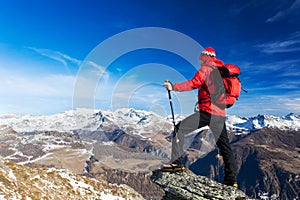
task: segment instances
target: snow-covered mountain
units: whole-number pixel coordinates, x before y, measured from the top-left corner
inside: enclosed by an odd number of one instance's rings
[[[80,130],[85,131],[95,131],[100,129],[104,126],[111,126],[118,127],[123,130],[133,126],[138,130],[142,131],[144,129],[150,126],[154,126],[161,125],[164,123],[170,124],[165,118],[154,113],[140,110],[128,109],[119,109],[114,112],[110,111],[95,110],[83,109],[77,109],[75,110],[71,110],[61,113],[50,115],[20,115],[8,114],[0,115],[0,125],[7,125],[11,127],[18,132],[25,132],[42,131],[46,130],[49,131],[72,132]]]
[[[281,130],[299,130],[300,128],[300,116],[298,116],[292,113],[285,116],[278,116],[258,115],[254,117],[246,118],[247,117],[228,116],[227,119],[227,128],[236,132],[236,134],[240,134],[247,133],[261,129],[266,127],[271,128],[277,128]]]
[[[145,137],[145,134],[149,134],[152,130],[156,130],[168,131],[172,130],[172,120],[171,116],[161,116],[156,113],[142,110],[137,110],[130,108],[125,108],[114,111],[111,111],[80,109],[72,110],[61,113],[50,115],[43,115],[39,116],[33,115],[20,115],[6,114],[0,115],[0,125],[8,125],[18,132],[49,131],[72,132],[72,133],[80,131],[96,131],[104,127],[117,127],[122,130]],[[293,130],[300,130],[300,115],[290,114],[282,117],[278,116],[258,115],[250,118],[234,116],[227,116],[227,128],[233,131],[237,134],[242,134],[261,129],[265,127],[274,128],[278,128],[282,130],[292,129]],[[176,116],[176,121],[179,121],[185,117],[182,116]]]

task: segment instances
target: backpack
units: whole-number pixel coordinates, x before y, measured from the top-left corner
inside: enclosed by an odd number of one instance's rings
[[[223,109],[228,108],[230,108],[236,101],[240,95],[241,89],[241,83],[238,77],[240,74],[240,69],[238,66],[231,64],[225,64],[224,66],[215,68],[211,73],[212,78],[214,81],[214,88],[215,88],[211,94],[210,93],[211,102]],[[218,77],[220,78],[215,78]]]

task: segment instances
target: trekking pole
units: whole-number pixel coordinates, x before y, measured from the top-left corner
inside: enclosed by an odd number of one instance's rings
[[[168,94],[169,100],[171,111],[173,124],[174,126],[174,130],[175,128],[175,120],[173,106],[171,94],[171,92],[172,91],[168,90]],[[167,79],[165,82],[169,82]]]
[[[171,92],[172,91],[168,90],[168,94],[170,105],[172,117],[173,127],[174,125],[174,131],[173,138],[177,137],[176,136],[176,130],[175,132],[176,126],[174,112],[173,105],[172,101]],[[179,140],[178,137],[176,141],[178,144]],[[167,79],[166,82],[169,82]]]
[[[174,128],[173,133],[173,141],[175,138],[176,137],[176,142],[178,145],[179,141],[178,136],[177,138],[176,135],[176,126],[174,112],[173,105],[172,101],[171,92],[172,91],[168,90],[168,94],[169,100],[171,111],[173,124]],[[184,166],[183,161],[183,159],[181,159],[181,166]],[[167,79],[165,82],[169,82]]]
[[[217,153],[216,157],[217,161],[217,171],[216,169],[217,173],[216,171],[217,175],[217,178],[220,183],[221,178],[220,180],[220,162],[221,156],[219,152],[219,148],[217,148]]]
[[[175,120],[173,106],[172,102],[171,93],[169,89],[168,91],[169,99],[171,109],[172,117],[172,121],[175,129]]]

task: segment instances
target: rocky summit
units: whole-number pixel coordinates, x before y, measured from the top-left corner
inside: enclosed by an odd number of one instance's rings
[[[208,199],[213,200],[223,200],[227,199],[234,200],[232,199],[241,200],[251,199],[241,191],[236,188],[229,186],[227,186],[211,180],[208,178],[201,176],[197,176],[191,173],[183,172],[169,173],[158,170],[153,172],[151,179],[154,183],[158,184],[165,192],[164,200],[172,200],[176,199],[185,200],[204,200]]]

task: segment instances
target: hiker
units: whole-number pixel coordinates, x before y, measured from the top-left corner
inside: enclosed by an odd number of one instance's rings
[[[232,150],[230,146],[225,123],[226,115],[225,107],[221,107],[215,103],[212,102],[210,94],[218,88],[211,87],[214,83],[210,75],[213,70],[225,65],[222,61],[217,59],[215,51],[212,47],[209,47],[204,49],[200,55],[200,68],[192,79],[181,83],[175,83],[174,85],[167,80],[164,84],[165,88],[170,91],[180,91],[178,92],[189,91],[194,89],[198,89],[198,110],[194,113],[175,125],[174,132],[175,136],[172,141],[172,152],[170,164],[164,165],[161,171],[168,171],[173,170],[177,171],[184,170],[183,161],[184,149],[183,151],[184,137],[185,135],[197,129],[208,125],[214,135],[217,146],[220,150],[224,161],[224,184],[237,187],[236,180],[236,165]]]

